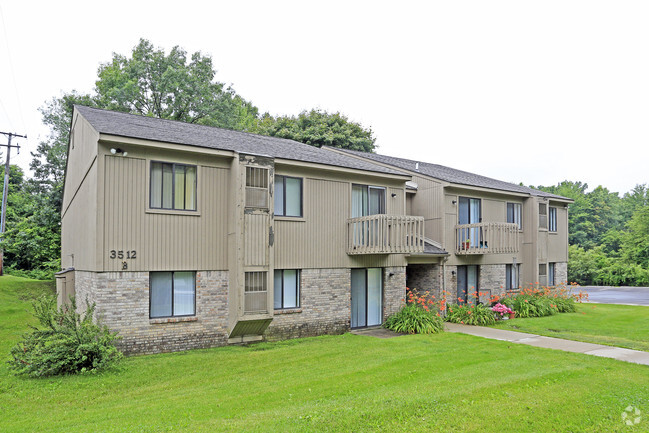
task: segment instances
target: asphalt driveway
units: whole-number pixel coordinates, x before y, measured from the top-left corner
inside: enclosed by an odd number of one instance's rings
[[[589,297],[589,302],[597,303],[618,304],[643,305],[649,306],[649,287],[619,287],[597,286],[580,286],[579,289],[587,293]]]

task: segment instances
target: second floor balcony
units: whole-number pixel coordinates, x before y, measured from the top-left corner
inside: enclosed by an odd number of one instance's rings
[[[456,238],[456,255],[488,254],[517,253],[519,250],[519,228],[517,224],[511,223],[488,222],[484,223],[465,224],[455,226]]]
[[[367,216],[352,218],[348,220],[348,241],[347,254],[353,255],[362,254],[408,254],[424,252],[424,218],[416,216],[376,214]]]

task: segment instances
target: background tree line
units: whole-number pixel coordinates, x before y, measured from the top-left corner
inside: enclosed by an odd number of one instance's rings
[[[5,254],[6,272],[40,278],[49,278],[60,269],[60,218],[67,148],[72,110],[75,104],[287,138],[319,147],[325,145],[369,152],[376,148],[372,130],[350,120],[342,114],[313,109],[294,116],[274,116],[264,113],[225,84],[215,80],[216,72],[210,57],[197,52],[189,56],[182,48],[174,47],[168,54],[142,38],[129,56],[114,54],[111,60],[99,66],[94,91],[88,95],[71,91],[48,101],[41,109],[44,124],[50,128],[50,135],[39,144],[30,165],[34,177],[28,179],[21,168],[11,165],[8,202],[7,227],[2,244]],[[588,193],[586,183],[565,181],[556,186],[536,188],[574,199],[569,212],[570,259],[568,268],[569,280],[582,284],[649,285],[649,191],[646,185],[639,185],[621,197],[600,186]]]
[[[649,189],[646,184],[638,185],[622,196],[601,186],[587,193],[588,185],[581,182],[565,181],[556,186],[536,188],[555,194],[574,199],[569,209],[569,249],[568,280],[582,285],[649,286]]]
[[[72,111],[75,104],[118,111],[292,139],[318,147],[325,145],[369,152],[375,149],[375,138],[371,129],[349,120],[345,115],[317,109],[304,111],[294,116],[273,116],[268,113],[260,114],[258,108],[235,92],[233,88],[215,79],[216,73],[211,58],[198,52],[189,55],[182,48],[174,47],[168,53],[142,38],[129,56],[114,53],[111,60],[99,66],[94,91],[88,94],[71,91],[50,100],[40,109],[44,124],[50,128],[50,135],[39,144],[30,165],[34,177],[28,179],[20,167],[11,165],[6,231],[1,244],[4,250],[5,272],[37,278],[51,278],[54,272],[60,270],[60,220],[67,148]],[[4,163],[0,172],[4,175]]]

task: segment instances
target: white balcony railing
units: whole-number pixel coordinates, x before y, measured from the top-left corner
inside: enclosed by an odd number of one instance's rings
[[[511,223],[488,222],[486,223],[481,223],[458,225],[455,227],[456,233],[456,254],[486,254],[517,253],[519,250],[519,229],[517,224]]]
[[[424,218],[416,216],[378,214],[348,219],[348,243],[347,254],[353,255],[360,254],[397,254],[424,253]]]

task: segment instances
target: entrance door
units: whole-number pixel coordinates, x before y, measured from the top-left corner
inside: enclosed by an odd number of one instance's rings
[[[465,303],[476,300],[478,299],[473,297],[470,298],[469,295],[476,295],[478,291],[478,271],[479,267],[476,265],[469,265],[465,266],[457,266],[457,298]]]
[[[380,325],[382,322],[382,268],[369,268],[367,269],[351,269],[351,327],[356,328]]]

